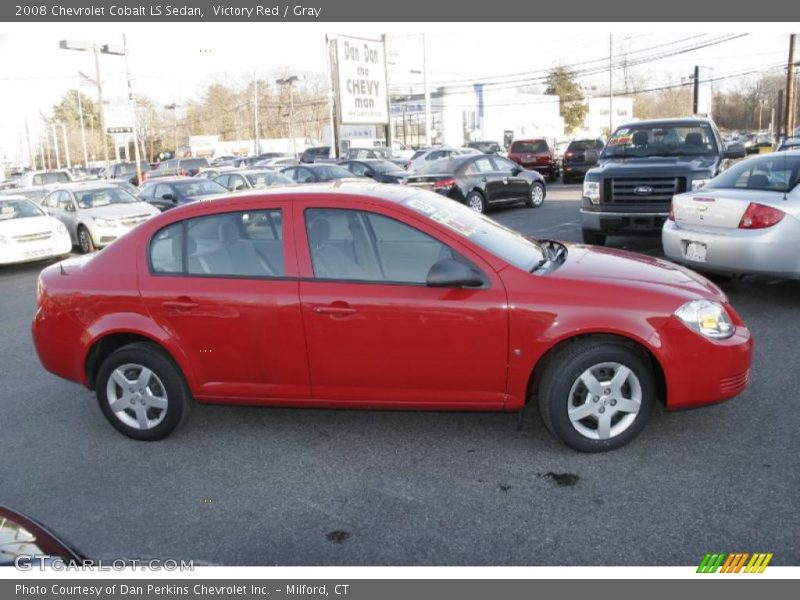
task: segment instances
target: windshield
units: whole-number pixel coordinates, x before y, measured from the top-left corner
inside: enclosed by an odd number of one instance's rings
[[[354,176],[348,170],[342,167],[334,165],[328,166],[318,166],[313,168],[320,180],[326,180],[346,178]]]
[[[181,195],[185,197],[197,197],[228,192],[228,190],[216,182],[202,178],[197,178],[197,181],[193,181],[175,182],[173,185],[176,191]]]
[[[83,209],[89,209],[112,204],[121,204],[139,202],[137,198],[122,189],[118,187],[110,187],[85,190],[75,190],[74,193],[79,207]]]
[[[266,171],[267,172],[246,175],[247,179],[253,188],[264,188],[275,185],[288,184],[294,183],[293,181],[282,173]]]
[[[403,201],[404,205],[448,228],[509,263],[526,271],[530,271],[540,264],[545,257],[544,251],[537,243],[458,203],[431,192],[425,192]]]
[[[602,141],[598,140],[579,140],[571,142],[568,148],[568,151],[573,152],[589,150],[600,150],[604,147]]]
[[[731,167],[707,184],[704,189],[746,189],[784,192],[788,192],[795,188],[800,180],[800,156],[781,153],[777,153],[740,162]]]
[[[128,174],[132,175],[136,173],[136,163],[122,163],[117,165],[117,175],[119,176]],[[143,172],[147,172],[151,171],[149,163],[142,161],[140,164],[140,170]]]
[[[701,155],[716,153],[717,148],[711,128],[708,124],[694,124],[688,125],[679,123],[674,125],[664,124],[657,125],[651,124],[631,125],[617,129],[609,140],[602,154],[602,158]]]
[[[800,138],[794,138],[783,141],[778,150],[800,149]]]
[[[482,152],[486,153],[503,152],[499,145],[495,142],[471,142],[468,146],[479,150]]]
[[[546,141],[542,140],[534,140],[530,141],[523,141],[513,142],[509,151],[512,153],[539,153],[548,151],[548,147]]]
[[[44,216],[45,214],[41,209],[32,202],[26,199],[0,199],[0,222],[16,219]]]
[[[197,169],[209,167],[207,159],[201,158],[199,159],[188,159],[180,160],[179,167],[182,169]]]

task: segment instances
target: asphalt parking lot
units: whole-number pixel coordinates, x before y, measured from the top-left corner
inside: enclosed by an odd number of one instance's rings
[[[800,565],[800,469],[796,468],[800,447],[800,320],[800,283],[747,278],[721,285],[753,331],[756,348],[751,386],[743,395],[729,402],[697,410],[669,413],[657,409],[644,433],[628,446],[608,454],[586,455],[569,450],[547,434],[533,405],[528,409],[523,431],[517,431],[515,414],[342,411],[196,406],[187,424],[161,443],[137,443],[119,434],[103,419],[92,393],[43,371],[31,343],[30,324],[35,308],[37,265],[0,269],[0,370],[3,384],[0,390],[0,502],[44,521],[90,556],[181,558],[230,565],[697,565],[706,552],[774,552],[774,565]],[[509,226],[541,237],[579,241],[578,186],[555,186],[541,209],[513,208],[490,215]],[[660,238],[610,238],[609,245],[660,255]]]

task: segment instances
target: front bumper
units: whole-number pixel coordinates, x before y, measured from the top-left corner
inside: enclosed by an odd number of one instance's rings
[[[50,238],[43,240],[31,242],[13,242],[0,246],[0,264],[7,265],[43,260],[69,254],[72,248],[72,243],[68,233],[54,234]]]
[[[644,234],[660,232],[662,227],[668,216],[668,211],[653,210],[638,212],[630,212],[622,210],[616,211],[599,211],[582,208],[580,212],[581,216],[581,225],[583,230],[596,231],[611,234]]]
[[[717,231],[682,228],[673,221],[667,221],[662,228],[662,244],[666,257],[673,261],[685,264],[697,269],[728,274],[760,274],[790,279],[800,279],[800,222],[787,215],[781,222],[770,228],[751,230],[732,230]],[[701,262],[686,257],[688,242],[698,242],[706,246],[706,260]]]
[[[666,407],[671,410],[695,407],[719,402],[735,397],[745,390],[750,380],[753,346],[751,334],[740,318],[730,306],[725,306],[736,327],[735,335],[725,340],[714,340],[705,337],[687,327],[675,317],[670,318],[661,329],[653,341],[662,345],[660,356],[666,384]]]

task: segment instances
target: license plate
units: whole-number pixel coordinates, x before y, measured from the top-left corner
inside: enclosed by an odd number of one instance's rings
[[[33,258],[40,257],[46,255],[50,252],[50,248],[40,249],[31,251],[27,251],[23,254],[27,258]]]
[[[688,242],[686,248],[685,256],[687,260],[698,262],[706,262],[707,250],[706,244],[695,242]]]

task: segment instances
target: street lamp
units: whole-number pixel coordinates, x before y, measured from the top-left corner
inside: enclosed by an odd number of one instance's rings
[[[95,82],[97,87],[100,116],[100,124],[102,132],[104,159],[106,174],[110,174],[110,170],[107,139],[108,134],[105,122],[105,113],[102,92],[102,86],[99,63],[99,53],[103,54],[125,56],[126,60],[126,75],[127,73],[127,59],[126,50],[124,42],[122,48],[116,45],[106,44],[102,45],[69,39],[59,41],[59,47],[64,50],[83,51],[92,51],[94,55],[94,59],[96,76]],[[138,147],[136,138],[135,123],[135,109],[134,111],[134,124],[133,128],[134,140],[134,145],[137,150],[136,154],[138,155]],[[128,77],[128,85],[130,91],[130,80]],[[141,179],[140,172],[137,176]],[[137,166],[137,173],[140,167]],[[137,156],[137,165],[139,164]]]
[[[165,109],[173,111],[174,139],[174,154],[177,158],[177,148],[178,144],[177,129],[177,109],[180,105],[175,102],[164,106]]]
[[[294,134],[294,123],[293,88],[293,83],[304,80],[302,76],[293,75],[282,78],[276,80],[276,85],[288,85],[289,89],[290,101],[289,126],[289,132],[292,143],[293,153],[296,158],[297,154],[296,141]]]

